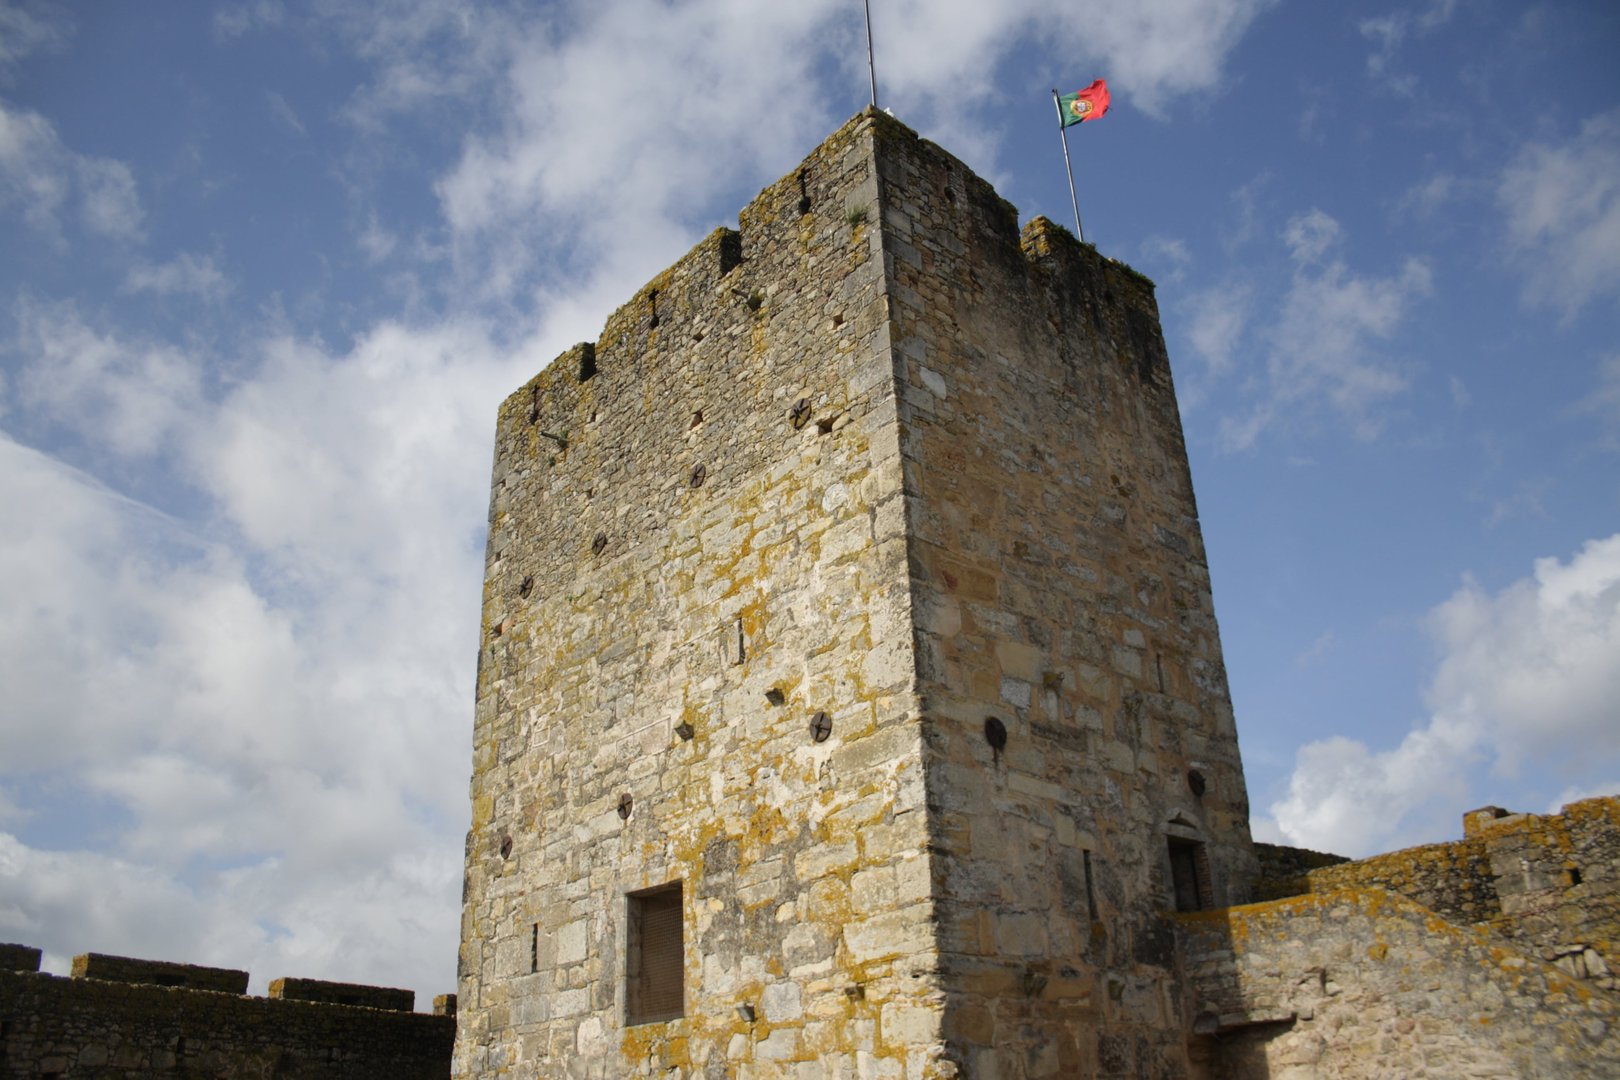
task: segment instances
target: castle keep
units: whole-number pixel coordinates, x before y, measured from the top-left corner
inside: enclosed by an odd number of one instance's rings
[[[742,211],[738,232],[718,231],[611,316],[599,340],[566,354],[505,402],[499,416],[487,564],[461,967],[458,1067],[467,1076],[798,1076],[793,1062],[818,1062],[816,1076],[1011,1075],[1014,1061],[1054,1074],[1173,1075],[1183,1039],[1173,935],[1161,913],[1235,903],[1251,873],[1245,790],[1177,408],[1150,283],[1038,218],[1019,235],[1014,209],[952,157],[884,116],[865,113]]]
[[[462,1078],[723,1080],[1272,1080],[1620,1076],[1620,797],[1588,799],[1543,817],[1487,807],[1465,815],[1463,839],[1360,860],[1254,843],[1187,461],[1151,284],[1038,217],[1019,233],[1013,209],[953,158],[888,117],[864,113],[614,314],[597,342],[577,345],[500,408],[484,599],[459,988],[416,1015],[411,991],[288,978],[249,998],[247,972],[85,953],[67,979],[40,972],[40,949],[0,943],[0,1075],[47,1078]]]
[[[1050,1077],[1585,1076],[1620,1067],[1619,1015],[1608,967],[1620,934],[1620,801],[1600,799],[1557,824],[1472,816],[1464,844],[1354,865],[1250,843],[1247,798],[1182,432],[1151,283],[1038,217],[1019,232],[1015,211],[959,162],[890,118],[866,111],[611,316],[597,342],[576,345],[499,409],[483,608],[454,1071],[460,1077],[1016,1080]]]

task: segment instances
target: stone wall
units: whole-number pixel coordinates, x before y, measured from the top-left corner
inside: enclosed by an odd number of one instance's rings
[[[42,959],[42,952],[39,948],[9,943],[0,943],[0,971],[34,972],[39,970]]]
[[[1286,854],[1298,850],[1262,845],[1262,895],[1279,896],[1376,887],[1402,894],[1455,924],[1485,926],[1530,956],[1550,963],[1607,991],[1620,989],[1620,797],[1605,797],[1569,804],[1557,815],[1512,814],[1493,806],[1466,814],[1464,839],[1288,873],[1308,861]]]
[[[1499,916],[1501,906],[1485,843],[1473,837],[1459,841],[1431,844],[1312,870],[1306,875],[1307,891],[1315,893],[1351,888],[1380,887],[1400,894],[1463,926]]]
[[[449,1076],[455,1024],[454,1017],[261,997],[140,981],[144,974],[175,979],[173,968],[192,967],[96,956],[103,963],[75,963],[76,970],[117,972],[119,982],[81,975],[65,978],[34,972],[0,971],[0,1074],[9,1077],[69,1077],[90,1080],[160,1077],[242,1080],[276,1077],[291,1080],[432,1080]]]
[[[1180,1076],[1183,1022],[1165,913],[1176,908],[1169,843],[1181,841],[1197,864],[1196,903],[1214,907],[1246,898],[1251,869],[1247,801],[1192,486],[1151,283],[1039,217],[1019,234],[1014,211],[958,161],[900,128],[876,132],[898,388],[916,641],[949,1053],[972,1078]]]
[[[1493,930],[1529,953],[1609,991],[1620,990],[1620,849],[1620,796],[1571,803],[1556,815],[1514,815],[1483,825],[1474,839],[1485,843],[1502,913],[1488,922]]]
[[[1257,877],[1252,890],[1253,900],[1262,901],[1305,894],[1311,890],[1307,875],[1310,871],[1349,862],[1347,857],[1288,846],[1256,842],[1254,848],[1257,864]]]
[[[935,1076],[941,1001],[931,950],[932,909],[911,648],[900,470],[870,115],[850,123],[741,212],[739,232],[718,231],[613,314],[596,342],[568,352],[505,402],[498,415],[480,664],[461,962],[458,1073],[471,1076],[796,1077],[799,1063],[820,1062],[830,1076]],[[680,882],[684,938],[684,1016],[654,1023],[627,1023],[631,894]]]
[[[1620,1007],[1611,995],[1501,945],[1486,929],[1455,927],[1409,899],[1375,888],[1327,892],[1222,911],[1179,916],[1189,990],[1198,1003],[1193,1025],[1195,1076],[1224,1080],[1302,1080],[1324,1076],[1355,1078],[1420,1077],[1581,1078],[1620,1075]]]
[[[228,994],[246,994],[250,974],[246,971],[164,961],[155,961],[97,953],[85,953],[74,957],[71,967],[72,978],[134,983],[212,991]]]

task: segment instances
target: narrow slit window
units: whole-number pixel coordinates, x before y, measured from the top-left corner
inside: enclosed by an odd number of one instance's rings
[[[1205,910],[1213,907],[1213,893],[1207,856],[1202,843],[1172,837],[1168,839],[1175,909],[1181,912]]]
[[[632,1025],[667,1021],[684,1016],[684,944],[681,882],[627,896],[626,1023]]]

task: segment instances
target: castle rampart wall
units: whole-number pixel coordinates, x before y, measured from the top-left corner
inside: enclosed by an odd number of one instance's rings
[[[1311,870],[1305,877],[1306,891],[1314,893],[1350,888],[1383,888],[1402,895],[1460,925],[1468,925],[1501,915],[1501,906],[1486,844],[1476,837],[1457,841],[1426,845]]]
[[[1613,996],[1506,947],[1484,928],[1460,928],[1412,901],[1379,888],[1342,889],[1225,910],[1178,916],[1189,993],[1195,1002],[1193,1053],[1197,1076],[1223,1080],[1281,1080],[1292,1077],[1375,1078],[1429,1076],[1532,1078],[1559,1080],[1615,1075],[1620,1066],[1620,1009]]]
[[[23,1078],[65,1077],[104,1080],[162,1077],[244,1080],[274,1077],[290,1080],[440,1080],[449,1076],[455,1017],[262,997],[185,985],[185,976],[204,983],[217,969],[89,954],[75,959],[75,976],[65,978],[32,971],[0,971],[0,1076]],[[356,988],[398,996],[411,992]]]
[[[1512,814],[1491,808],[1466,814],[1464,838],[1310,869],[1291,877],[1275,874],[1262,882],[1273,896],[1380,888],[1402,895],[1457,925],[1486,927],[1523,952],[1610,992],[1620,990],[1620,797],[1603,797],[1572,803],[1556,815]],[[1266,861],[1272,866],[1280,865],[1281,856],[1273,854]]]
[[[1519,815],[1481,826],[1476,838],[1486,845],[1502,913],[1489,921],[1490,928],[1528,953],[1611,992],[1620,991],[1620,797],[1604,797],[1569,804],[1557,815]]]

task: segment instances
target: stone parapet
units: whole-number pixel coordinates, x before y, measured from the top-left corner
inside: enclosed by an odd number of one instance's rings
[[[73,978],[182,988],[240,995],[246,993],[249,977],[248,971],[216,968],[198,965],[140,959],[97,953],[86,953],[73,957],[71,972]]]
[[[131,1077],[255,1080],[270,1076],[315,1080],[444,1080],[449,1077],[455,1025],[453,1018],[322,1003],[245,996],[143,982],[58,977],[46,974],[0,972],[0,1075],[11,1077],[58,1076],[84,1080],[126,1080]]]
[[[18,944],[0,943],[0,971],[23,972],[35,972],[39,970],[42,959],[42,951],[37,948]]]
[[[347,1005],[392,1011],[409,1012],[414,1011],[415,993],[410,990],[299,978],[286,977],[274,980],[268,986],[269,998]]]

